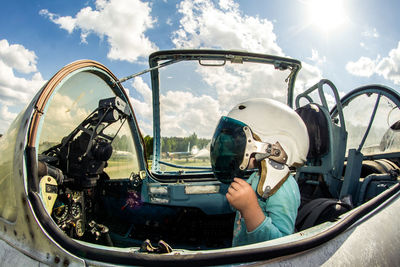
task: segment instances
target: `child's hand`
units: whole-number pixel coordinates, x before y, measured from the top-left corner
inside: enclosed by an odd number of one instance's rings
[[[231,184],[226,195],[228,201],[235,209],[239,210],[245,221],[247,230],[250,232],[257,228],[264,220],[265,216],[258,203],[257,197],[255,192],[252,188],[247,182],[242,179],[238,178],[234,178],[234,180]]]
[[[231,184],[226,195],[226,197],[228,201],[231,205],[242,213],[247,209],[255,205],[258,205],[257,198],[255,192],[252,188],[245,180],[238,178],[234,178],[234,180]]]

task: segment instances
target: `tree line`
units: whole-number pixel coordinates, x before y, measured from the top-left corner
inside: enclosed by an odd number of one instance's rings
[[[202,138],[198,138],[195,132],[193,134],[187,137],[161,137],[161,144],[162,148],[161,152],[182,152],[187,151],[190,142],[189,152],[195,145],[200,150],[208,145],[211,139]],[[113,146],[114,150],[129,151],[133,151],[132,144],[128,140],[127,135],[116,136],[113,142]],[[148,159],[153,153],[153,137],[147,135],[144,137],[144,141],[146,150],[146,155]]]
[[[202,138],[198,138],[195,132],[193,134],[187,137],[161,137],[161,145],[162,149],[161,152],[180,152],[187,151],[190,142],[190,146],[189,151],[196,145],[199,150],[207,146],[211,139]],[[146,155],[148,159],[153,153],[153,138],[148,135],[144,137],[144,139],[146,150]]]

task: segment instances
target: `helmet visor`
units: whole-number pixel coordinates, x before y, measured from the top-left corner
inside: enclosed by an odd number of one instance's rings
[[[243,128],[247,125],[237,120],[223,116],[220,120],[212,139],[210,149],[210,157],[212,169],[216,178],[225,183],[231,183],[235,177],[244,178],[245,170],[240,170],[240,166],[242,162],[246,147],[246,135]]]

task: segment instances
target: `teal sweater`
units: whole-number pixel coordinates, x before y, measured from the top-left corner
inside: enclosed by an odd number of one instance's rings
[[[258,202],[265,215],[265,219],[255,230],[248,232],[246,228],[245,221],[241,216],[239,210],[236,213],[233,236],[232,246],[237,246],[250,244],[269,240],[291,234],[294,232],[295,221],[297,216],[297,211],[300,204],[300,193],[297,183],[293,177],[289,176],[288,178],[278,190],[277,192],[267,199],[264,199],[258,196]],[[247,181],[252,187],[256,191],[259,179],[259,175],[257,173],[253,173]]]

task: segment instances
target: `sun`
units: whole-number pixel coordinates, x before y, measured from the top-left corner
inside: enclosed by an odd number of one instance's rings
[[[328,32],[333,30],[339,28],[345,24],[346,20],[346,11],[342,0],[310,0],[308,4],[308,15],[311,24],[319,28],[324,32]]]

